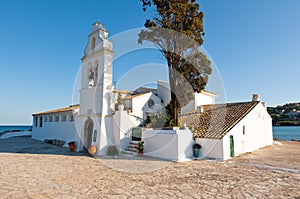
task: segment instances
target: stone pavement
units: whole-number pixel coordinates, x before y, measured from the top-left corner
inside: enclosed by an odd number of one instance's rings
[[[230,161],[213,161],[207,160],[172,163],[165,161],[147,158],[136,158],[132,159],[125,157],[95,159],[79,153],[70,153],[67,149],[32,140],[28,137],[19,137],[0,140],[0,198],[294,198],[300,195],[300,174],[291,172],[258,167],[257,165],[268,164],[276,167],[293,169],[297,171],[299,165],[295,167],[291,164],[277,163],[272,152],[263,152],[259,154],[254,153],[238,157]],[[300,151],[300,143],[284,143],[285,149],[291,147],[297,155]],[[289,156],[289,151],[280,153],[281,161],[287,156],[287,162],[294,161]],[[276,146],[272,146],[259,151],[274,151]],[[142,173],[133,173],[139,169],[144,169]],[[271,161],[261,161],[262,158]],[[129,172],[119,171],[124,169]],[[128,171],[128,167],[134,169]]]

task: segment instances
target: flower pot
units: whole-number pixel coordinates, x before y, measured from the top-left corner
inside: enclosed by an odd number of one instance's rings
[[[74,152],[76,148],[75,142],[70,142],[68,143],[69,147],[69,151]]]
[[[97,150],[96,146],[92,145],[90,146],[88,152],[89,150],[89,154],[93,156],[96,152]]]
[[[141,157],[143,156],[143,152],[138,152],[138,156]]]

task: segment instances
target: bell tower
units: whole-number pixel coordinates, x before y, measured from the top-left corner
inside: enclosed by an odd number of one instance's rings
[[[97,154],[100,155],[105,152],[100,152],[105,146],[109,144],[109,140],[113,140],[112,134],[113,135],[111,109],[114,106],[111,104],[112,90],[112,65],[113,55],[112,44],[108,39],[108,32],[101,23],[98,21],[92,25],[92,28],[88,37],[88,42],[85,48],[83,57],[82,58],[82,74],[80,94],[80,107],[79,116],[82,124],[81,131],[81,139],[83,143],[83,149],[93,145],[97,147]],[[93,129],[89,123],[93,123]]]

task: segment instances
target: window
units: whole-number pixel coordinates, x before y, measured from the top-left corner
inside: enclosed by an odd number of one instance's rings
[[[74,117],[72,113],[70,114],[69,115],[69,121],[74,121]]]
[[[96,142],[97,140],[97,130],[94,130],[93,138],[93,142]]]
[[[245,135],[246,131],[246,127],[244,125],[243,127],[243,135]]]
[[[91,47],[92,50],[95,49],[96,40],[94,36],[92,39],[92,47],[91,45],[92,49]]]
[[[39,120],[39,127],[42,127],[43,123],[43,117],[41,116]]]
[[[152,107],[156,104],[155,103],[153,99],[149,99],[148,103],[148,107],[150,108],[154,108]]]
[[[39,126],[38,125],[38,118],[39,117],[35,116],[35,127]]]
[[[55,122],[59,122],[59,116],[57,116],[59,115],[55,116]]]
[[[62,122],[66,122],[66,115],[62,115]]]
[[[49,116],[49,122],[53,122],[53,116]]]

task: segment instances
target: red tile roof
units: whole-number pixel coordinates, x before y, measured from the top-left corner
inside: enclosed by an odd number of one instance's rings
[[[185,114],[180,116],[179,121],[181,125],[185,124],[191,129],[194,134],[195,139],[196,138],[223,139],[222,138],[239,122],[260,102],[243,102],[239,103],[232,103],[222,104],[206,105],[202,106],[204,112],[200,113],[195,110],[189,112]]]
[[[63,112],[72,111],[80,107],[80,105],[76,104],[78,105],[72,105],[68,107],[58,109],[46,111],[45,112],[41,112],[32,114],[33,116],[40,115],[49,114]]]

